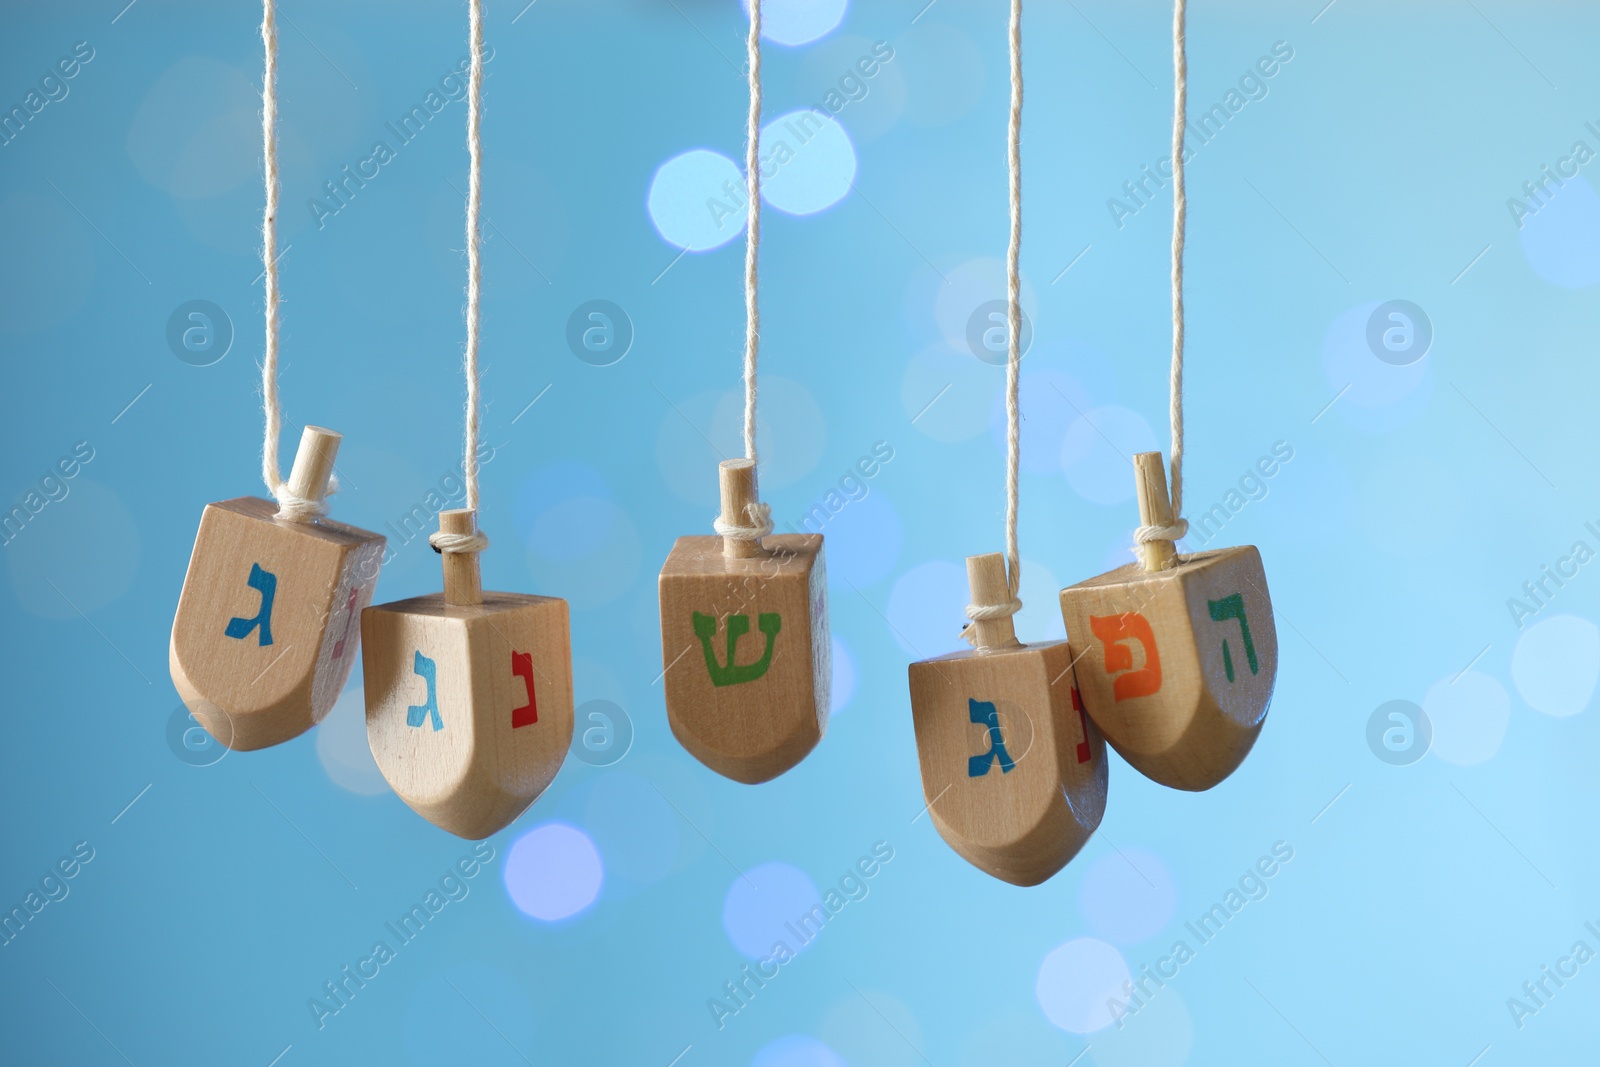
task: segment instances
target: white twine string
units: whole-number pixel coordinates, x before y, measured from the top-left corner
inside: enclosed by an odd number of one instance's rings
[[[759,502],[754,502],[746,506],[743,525],[735,525],[723,521],[719,513],[713,523],[715,531],[718,535],[735,540],[758,540],[772,533],[774,528],[769,505]]]
[[[265,341],[262,365],[262,389],[264,416],[264,440],[262,450],[262,477],[268,491],[280,505],[276,517],[306,523],[327,514],[326,501],[298,496],[281,477],[278,454],[282,418],[277,385],[279,334],[279,293],[275,226],[280,185],[276,137],[277,113],[276,88],[277,61],[277,36],[274,0],[263,0],[262,38],[264,47],[264,62],[262,122],[265,198],[262,253],[265,282]],[[337,482],[330,478],[329,495],[337,490]]]
[[[999,603],[967,605],[966,616],[974,622],[1012,617],[1022,606],[1018,593],[1020,577],[1017,519],[1019,496],[1020,419],[1019,376],[1022,313],[1020,303],[1021,186],[1021,163],[1020,150],[1023,85],[1021,58],[1022,40],[1021,30],[1022,0],[1011,0],[1009,30],[1010,72],[1011,93],[1008,126],[1008,157],[1010,226],[1007,259],[1008,351],[1006,386],[1007,446],[1005,531],[1008,599]],[[976,626],[968,625],[962,632],[963,637],[977,648]]]
[[[749,0],[750,22],[747,40],[749,97],[746,161],[748,192],[746,256],[744,285],[747,320],[743,372],[745,403],[743,430],[746,457],[754,462],[757,458],[756,425],[757,393],[757,369],[760,327],[758,295],[758,263],[760,240],[761,194],[760,188],[759,143],[762,102],[761,57],[761,0]]]
[[[759,157],[759,142],[762,105],[761,58],[761,0],[749,0],[750,16],[747,47],[749,104],[747,126],[746,164],[748,195],[744,291],[747,320],[743,364],[744,408],[743,431],[745,455],[753,463],[757,461],[756,419],[758,390],[758,363],[760,324],[758,293],[758,268],[761,204]],[[748,504],[735,523],[725,522],[719,512],[713,521],[714,532],[726,538],[741,541],[758,541],[773,531],[769,505],[757,500]]]
[[[1186,121],[1187,73],[1185,26],[1186,20],[1186,0],[1174,0],[1173,47],[1175,86],[1172,152],[1174,212],[1171,251],[1172,327],[1173,335],[1169,401],[1171,434],[1170,495],[1173,523],[1169,526],[1139,526],[1134,533],[1135,542],[1142,545],[1156,541],[1177,541],[1186,535],[1189,527],[1182,510],[1182,464],[1184,451],[1183,384],[1184,342],[1183,266],[1186,232],[1186,197],[1183,156]]]
[[[482,103],[482,64],[483,42],[481,0],[469,0],[469,35],[470,57],[467,132],[469,174],[466,213],[466,236],[468,265],[464,370],[466,381],[465,434],[463,468],[466,509],[475,511],[478,505],[479,374],[478,365],[481,272],[480,251],[481,157],[480,130]],[[429,544],[440,553],[480,552],[488,548],[488,538],[480,532],[461,534],[436,531],[429,536]]]
[[[264,0],[261,32],[265,51],[262,125],[264,157],[265,208],[262,229],[265,284],[265,346],[262,366],[265,425],[262,474],[267,490],[277,496],[282,482],[277,453],[281,421],[277,395],[278,308],[279,302],[275,222],[279,191],[276,146],[276,91],[277,35],[273,0]]]
[[[328,513],[325,497],[338,491],[337,477],[330,475],[323,499],[299,496],[281,476],[278,455],[282,419],[277,384],[279,333],[279,292],[275,226],[280,187],[276,136],[277,114],[276,87],[277,63],[277,37],[274,0],[263,0],[262,38],[264,49],[263,104],[262,117],[265,199],[262,252],[265,283],[265,342],[262,366],[262,389],[264,416],[264,440],[262,450],[262,477],[268,491],[279,504],[278,518],[298,522],[312,522]]]

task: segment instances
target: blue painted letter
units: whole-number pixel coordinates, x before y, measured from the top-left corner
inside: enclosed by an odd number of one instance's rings
[[[982,702],[969,698],[969,716],[972,723],[987,726],[990,744],[989,750],[980,755],[969,757],[969,777],[981,777],[986,775],[994,763],[998,762],[1003,775],[1013,769],[1014,764],[1005,747],[995,707],[992,702]]]
[[[426,681],[426,699],[424,704],[419,706],[409,706],[407,710],[407,724],[411,727],[421,727],[426,719],[431,718],[433,731],[439,731],[444,727],[437,703],[435,662],[417,650],[414,654],[414,672]]]
[[[224,632],[230,638],[243,639],[259,626],[258,646],[272,645],[271,619],[276,587],[276,578],[274,574],[263,569],[258,563],[253,563],[247,584],[259,592],[261,599],[259,613],[253,618],[231,618]]]

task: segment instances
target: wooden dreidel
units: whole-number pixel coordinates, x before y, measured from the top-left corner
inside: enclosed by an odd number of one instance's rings
[[[1019,606],[1008,590],[1004,557],[997,553],[967,558],[968,579],[977,615],[964,634],[975,648],[910,664],[908,681],[926,806],[939,833],[959,855],[991,875],[1016,885],[1033,886],[1055,874],[1080,850],[1101,823],[1108,791],[1104,740],[1082,710],[1074,680],[1073,651],[1065,640],[1023,645],[1016,640],[1011,613]]]
[[[758,503],[755,463],[747,458],[720,463],[721,510],[716,535],[679,537],[663,567],[659,580],[666,708],[671,729],[684,748],[711,769],[748,785],[768,781],[799,763],[821,740],[830,708],[831,659],[822,535],[772,535],[767,508]]]
[[[323,503],[341,436],[331,430],[306,426],[280,503],[249,496],[210,504],[204,510],[173,625],[169,651],[170,675],[187,708],[215,739],[233,749],[254,750],[287,741],[322,721],[344,687],[357,654],[359,612],[371,602],[385,547],[384,536],[323,518]]]
[[[1275,680],[1278,655],[1274,619],[1259,553],[1253,545],[1179,555],[1172,540],[1151,535],[1176,532],[1161,453],[1148,451],[1134,456],[1141,522],[1151,533],[1141,534],[1138,561],[1061,591],[1061,606],[1069,638],[1085,652],[1076,670],[1087,711],[1116,751],[1148,778],[1175,788],[1197,791],[1211,788],[1232,773],[1248,754],[1264,722]]]
[[[506,826],[526,810],[555,778],[570,746],[574,723],[568,604],[559,598],[482,590],[478,554],[488,542],[477,530],[474,509],[441,511],[440,532],[430,539],[442,556],[444,592],[371,607],[361,617],[368,740],[379,769],[401,799],[430,822],[465,839],[483,839]]]

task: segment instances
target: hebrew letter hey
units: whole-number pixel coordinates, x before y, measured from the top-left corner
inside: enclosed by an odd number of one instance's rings
[[[226,636],[242,640],[259,627],[258,646],[272,645],[271,619],[276,587],[276,578],[274,574],[265,570],[257,563],[253,563],[247,584],[260,593],[260,609],[254,618],[231,618],[225,629]]]
[[[1008,773],[1015,765],[1005,747],[995,705],[991,702],[982,702],[969,698],[969,716],[972,723],[987,726],[990,748],[984,754],[969,757],[968,769],[969,777],[981,777],[986,775],[994,763],[998,762],[1002,773]]]
[[[763,654],[756,662],[746,665],[736,665],[736,649],[740,638],[749,631],[749,617],[745,615],[731,615],[727,617],[726,664],[719,664],[711,644],[717,628],[716,617],[694,612],[692,618],[693,629],[701,645],[709,674],[714,685],[719,687],[740,684],[758,679],[765,674],[771,663],[776,639],[782,625],[779,613],[760,613],[756,625],[766,639]]]
[[[1246,616],[1241,592],[1214,601],[1207,600],[1211,620],[1220,622],[1231,618],[1237,619],[1248,666],[1252,675],[1258,674],[1258,662]],[[1225,637],[1223,643],[1223,658],[1226,676],[1230,683],[1235,680],[1235,669],[1228,641]]]
[[[526,705],[512,709],[512,729],[537,723],[537,710],[534,689],[531,653],[512,651],[512,673],[524,680],[527,699]]]
[[[436,680],[436,663],[418,650],[414,654],[414,673],[423,678],[426,684],[426,696],[425,703],[419,706],[409,706],[407,710],[407,724],[411,727],[421,727],[426,719],[431,718],[433,731],[443,730],[443,723],[437,703]]]
[[[1147,619],[1141,613],[1130,612],[1112,616],[1090,616],[1089,622],[1094,634],[1102,643],[1105,672],[1116,676],[1113,685],[1114,700],[1118,701],[1152,695],[1160,690],[1162,682],[1160,659],[1152,629]],[[1135,672],[1132,648],[1122,641],[1138,641],[1145,653],[1145,665]]]

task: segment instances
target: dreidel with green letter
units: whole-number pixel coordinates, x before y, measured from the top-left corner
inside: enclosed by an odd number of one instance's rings
[[[679,537],[661,572],[659,582],[666,707],[671,728],[681,745],[707,766],[731,779],[750,784],[766,781],[797,765],[821,740],[829,711],[831,659],[822,535],[771,535],[765,508],[758,503],[755,463],[747,458],[720,463],[721,510],[717,535]]]
[[[482,590],[478,553],[487,543],[477,532],[475,510],[455,508],[439,515],[442,542],[443,592],[371,607],[361,617],[368,741],[381,773],[401,799],[430,822],[465,839],[483,839],[511,823],[536,800],[558,773],[572,740],[574,718],[568,606],[565,599]]]
[[[341,435],[320,427],[305,427],[281,505],[262,498],[244,497],[209,504],[204,511],[174,620],[169,649],[172,682],[195,719],[222,744],[237,750],[256,750],[292,739],[323,720],[345,685],[358,650],[360,613],[371,601],[386,544],[382,535],[320,517]]]
[[[1115,750],[1146,777],[1175,788],[1200,791],[1220,783],[1244,761],[1262,728],[1273,689],[1278,659],[1274,617],[1259,553],[1252,545],[1179,555],[1172,540],[1152,539],[1138,545],[1140,560],[1061,591],[1061,606],[1069,639],[1084,652],[1076,670],[1086,709]],[[1172,528],[1173,518],[1162,455],[1157,451],[1134,456],[1141,522],[1145,527]]]
[[[965,633],[974,648],[910,664],[909,685],[924,796],[935,827],[955,852],[993,877],[1028,887],[1048,879],[1076,855],[1100,824],[1106,803],[1107,775],[1104,741],[1082,710],[1074,680],[1073,651],[1066,641],[1019,644],[1010,615],[971,621]],[[1010,600],[1004,556],[999,553],[967,557],[968,578],[974,605],[998,605]]]

